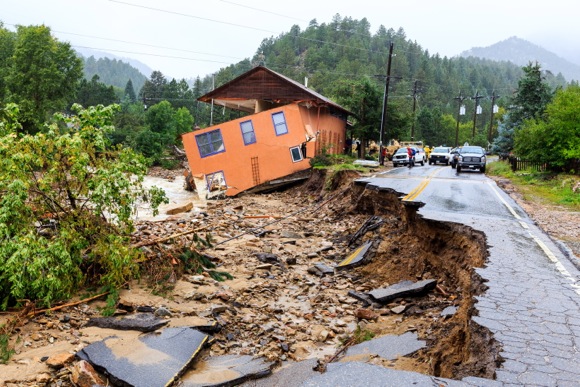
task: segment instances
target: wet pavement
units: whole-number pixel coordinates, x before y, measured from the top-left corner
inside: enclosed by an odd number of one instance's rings
[[[497,371],[495,381],[467,377],[462,381],[453,381],[388,370],[390,381],[404,378],[401,385],[411,382],[415,385],[489,385],[580,386],[580,272],[559,249],[557,245],[491,180],[480,174],[464,174],[459,177],[445,175],[451,169],[436,171],[430,167],[412,178],[412,185],[424,185],[413,200],[427,203],[418,213],[426,218],[461,223],[485,233],[489,247],[489,258],[484,268],[477,269],[477,273],[486,281],[487,291],[477,298],[476,308],[479,315],[472,318],[475,322],[490,329],[503,348],[500,354],[505,361]],[[392,188],[404,193],[412,191],[409,180],[378,176],[359,182],[382,188]],[[347,366],[329,367],[329,375],[322,376],[303,385],[336,385],[339,376],[332,374]],[[342,385],[372,385],[372,378],[352,376],[347,383],[343,380]],[[359,365],[348,371],[351,375],[360,375]],[[370,371],[364,375],[383,374],[384,370]],[[466,196],[480,200],[465,201]],[[463,175],[470,181],[459,181]]]

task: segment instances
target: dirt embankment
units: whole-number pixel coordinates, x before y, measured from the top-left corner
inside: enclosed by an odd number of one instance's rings
[[[133,243],[148,243],[142,248],[148,259],[143,265],[147,276],[120,292],[123,304],[168,308],[172,314],[170,325],[185,324],[193,319],[216,322],[222,327],[206,355],[243,354],[265,357],[271,361],[302,360],[310,358],[331,359],[356,330],[381,335],[416,332],[419,339],[426,341],[426,347],[411,355],[392,360],[374,358],[368,361],[387,367],[458,379],[468,375],[491,378],[500,361],[499,348],[489,332],[469,319],[475,313],[473,297],[485,290],[485,286],[472,268],[484,266],[487,252],[484,235],[462,225],[426,220],[417,215],[415,208],[404,206],[396,192],[371,190],[351,182],[360,175],[351,171],[343,171],[328,177],[325,172],[315,170],[308,181],[287,191],[208,202],[206,207],[170,218],[162,222],[141,222]],[[88,334],[83,327],[89,318],[96,315],[103,302],[93,302],[35,318],[23,326],[14,341],[17,351],[12,364],[42,364],[40,356],[49,356],[56,341],[60,351],[73,352],[101,338],[93,327]],[[397,298],[386,304],[373,303],[367,307],[348,295],[349,291],[366,292],[408,280],[414,280],[437,279],[436,289],[425,296]],[[184,246],[195,246],[195,235],[204,236],[207,231],[214,239],[213,247],[204,251],[219,270],[230,273],[235,279],[222,282],[190,272],[180,256]],[[315,268],[318,264],[332,268],[355,248],[368,241],[373,245],[364,265],[325,275]],[[48,375],[46,385],[70,385],[66,367],[59,370],[35,367],[35,371]],[[34,384],[36,376],[20,372],[14,379]],[[372,217],[379,220],[379,227],[360,228]]]

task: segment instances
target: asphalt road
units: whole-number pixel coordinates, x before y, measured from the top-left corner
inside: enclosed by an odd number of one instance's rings
[[[426,166],[402,167],[358,181],[383,188],[390,188],[400,192],[402,200],[423,202],[424,206],[419,209],[419,214],[426,218],[462,223],[484,232],[489,246],[489,257],[486,266],[476,271],[487,281],[488,289],[478,300],[476,307],[479,313],[473,320],[490,329],[503,348],[501,354],[505,361],[497,373],[496,382],[486,381],[485,385],[580,386],[580,273],[545,233],[534,224],[521,208],[490,179],[478,172],[457,172],[449,166]],[[464,380],[467,385],[480,385],[484,381]],[[425,381],[425,385],[431,385],[431,381]]]

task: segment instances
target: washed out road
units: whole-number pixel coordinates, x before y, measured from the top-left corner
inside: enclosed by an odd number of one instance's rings
[[[478,274],[487,281],[488,290],[477,298],[475,321],[491,330],[502,346],[501,357],[505,360],[496,373],[496,381],[489,381],[489,385],[580,386],[580,273],[577,268],[545,233],[537,227],[521,208],[490,179],[478,172],[457,172],[449,166],[427,166],[410,168],[398,168],[358,181],[380,188],[389,188],[401,193],[402,200],[425,203],[418,213],[426,218],[465,224],[485,233],[489,250],[488,261],[484,268],[477,269]],[[458,382],[472,385],[473,381]]]

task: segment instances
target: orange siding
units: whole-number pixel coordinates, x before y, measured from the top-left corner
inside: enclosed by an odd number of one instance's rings
[[[298,107],[295,103],[210,127],[184,134],[182,139],[187,156],[190,169],[194,175],[201,174],[205,175],[217,172],[223,172],[228,186],[227,195],[232,196],[262,183],[289,175],[296,172],[310,168],[309,159],[293,162],[290,147],[298,147],[310,137],[315,136],[317,131],[336,133],[337,138],[344,144],[345,134],[345,122],[335,117],[319,113],[317,108]],[[224,144],[225,152],[213,154],[202,158],[197,145],[196,136],[220,129]],[[256,140],[254,144],[244,145],[240,124],[248,119],[252,121]],[[273,124],[272,114],[283,110],[289,133],[277,136]],[[318,145],[313,141],[307,144],[307,157],[313,157]],[[341,153],[341,149],[333,149],[331,153]]]

